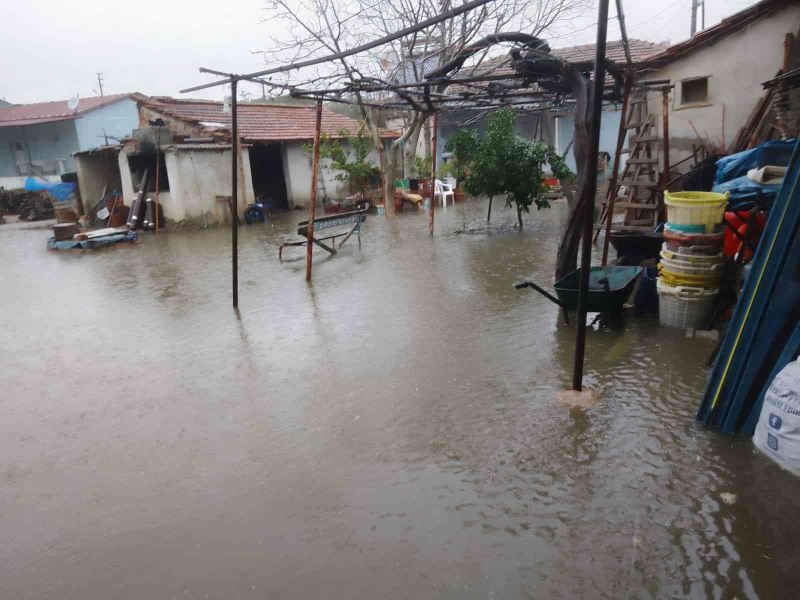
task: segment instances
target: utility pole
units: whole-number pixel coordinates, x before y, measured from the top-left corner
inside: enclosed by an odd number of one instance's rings
[[[705,0],[702,0],[701,5],[701,31],[705,29]]]
[[[697,18],[698,6],[701,10],[701,25],[700,29],[701,31],[705,29],[705,0],[692,0],[691,11],[691,20],[690,35],[693,36],[697,33]]]
[[[96,72],[99,89],[99,93],[102,98],[103,94],[104,96],[102,83],[103,81],[102,72]]]

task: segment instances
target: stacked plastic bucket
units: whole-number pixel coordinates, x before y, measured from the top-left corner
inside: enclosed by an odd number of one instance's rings
[[[711,315],[718,292],[724,260],[723,248],[724,238],[722,224],[728,196],[709,192],[678,192],[664,194],[668,220],[664,232],[665,242],[662,247],[657,286],[659,297],[659,317],[662,325],[677,328],[698,328],[705,327]]]

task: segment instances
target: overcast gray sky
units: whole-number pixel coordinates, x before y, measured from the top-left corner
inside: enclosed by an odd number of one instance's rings
[[[96,71],[103,72],[105,93],[138,92],[154,95],[178,95],[178,89],[210,81],[210,77],[197,72],[199,66],[244,72],[265,68],[261,57],[251,53],[267,46],[273,24],[262,23],[264,0],[135,0],[126,2],[102,0],[5,0],[0,7],[0,98],[19,103],[64,99],[79,93],[82,97],[97,95]],[[623,0],[629,36],[647,40],[676,42],[688,37],[690,0]],[[596,15],[593,11],[548,37],[554,47],[594,42]],[[706,0],[706,25],[710,26],[726,16],[753,4],[754,0]],[[222,99],[222,90],[218,88],[193,96]],[[609,25],[609,39],[619,39],[618,25],[613,19]]]

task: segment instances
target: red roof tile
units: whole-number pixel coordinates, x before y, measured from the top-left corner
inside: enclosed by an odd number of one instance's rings
[[[496,75],[513,77],[515,73],[511,66],[511,57],[509,53],[482,61],[476,68],[466,67],[462,73],[457,74],[454,78],[476,75]],[[551,49],[551,54],[560,59],[573,63],[579,63],[594,62],[595,44],[580,45]],[[629,39],[629,49],[634,64],[642,64],[648,56],[667,48],[668,44],[635,39]],[[621,66],[625,65],[626,59],[622,40],[607,42],[606,58]],[[449,93],[454,94],[470,91],[459,84],[449,87]],[[607,85],[613,84],[614,78],[607,75],[606,80]],[[488,85],[484,82],[475,84],[480,87]]]
[[[114,103],[131,95],[129,94],[118,94],[95,97],[80,98],[77,107],[74,111],[69,109],[67,100],[54,101],[38,103],[13,105],[8,107],[0,108],[0,127],[20,126],[73,119],[92,110]]]
[[[243,140],[258,142],[313,139],[315,131],[315,106],[239,103],[237,112],[239,130]],[[230,131],[230,114],[225,112],[221,102],[163,97],[140,97],[140,104],[160,114],[195,124],[212,123],[220,123],[226,131]],[[323,108],[322,123],[322,133],[334,137],[340,137],[340,132],[343,128],[351,135],[357,133],[360,125],[359,121]],[[395,132],[383,130],[382,137],[389,139],[397,137]]]
[[[568,62],[594,62],[596,44],[581,45],[552,49],[551,53],[557,57]],[[646,57],[667,47],[667,43],[657,43],[633,38],[628,40],[632,61],[636,63],[642,62]],[[621,65],[625,64],[626,58],[622,41],[608,41],[606,49],[606,58]]]

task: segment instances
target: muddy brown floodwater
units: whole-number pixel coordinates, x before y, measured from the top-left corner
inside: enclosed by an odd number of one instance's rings
[[[705,361],[714,343],[660,328],[655,320],[627,317],[623,329],[589,331],[586,381],[603,396],[597,404],[571,411],[555,398],[569,383],[575,328],[562,324],[555,306],[529,290],[515,291],[511,284],[525,275],[549,283],[564,206],[527,216],[525,233],[514,232],[512,211],[498,210],[489,233],[483,225],[485,205],[475,202],[438,212],[433,241],[421,212],[388,221],[370,216],[360,252],[354,243],[333,258],[317,255],[313,286],[305,285],[303,250],[289,250],[290,261],[278,263],[277,246],[304,215],[298,211],[241,231],[240,316],[230,306],[228,228],[142,236],[139,244],[91,252],[46,252],[47,230],[17,223],[0,227],[0,599],[306,598],[791,598],[800,586],[800,483],[754,452],[751,443],[707,432],[692,420],[706,379]]]

